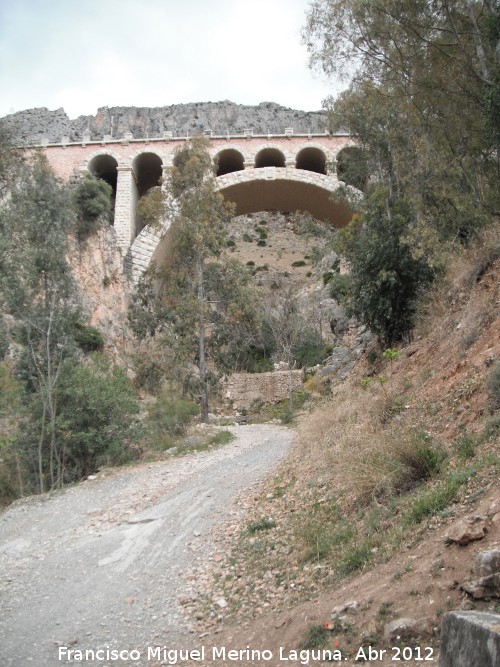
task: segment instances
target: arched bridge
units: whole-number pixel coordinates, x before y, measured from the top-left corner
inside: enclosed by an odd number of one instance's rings
[[[295,211],[303,210],[335,226],[344,226],[351,217],[347,208],[331,199],[331,195],[339,186],[337,166],[341,152],[354,146],[348,135],[295,135],[289,128],[281,135],[254,135],[250,130],[242,135],[210,137],[210,151],[218,166],[216,184],[223,196],[236,204],[236,215],[267,210]],[[133,139],[129,134],[120,139],[107,138],[100,142],[69,143],[46,144],[42,147],[57,176],[68,179],[74,174],[89,171],[106,180],[113,188],[114,210],[114,224],[118,243],[122,249],[128,268],[136,279],[162,251],[162,233],[142,226],[137,213],[137,203],[151,188],[159,185],[166,170],[171,166],[176,149],[189,138],[167,136],[157,139]],[[165,221],[164,230],[168,229],[169,222]]]

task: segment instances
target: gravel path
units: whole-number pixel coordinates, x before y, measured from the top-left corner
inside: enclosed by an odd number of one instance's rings
[[[0,515],[0,666],[18,667],[32,664],[36,667],[50,667],[67,664],[118,665],[148,665],[161,664],[147,658],[147,647],[178,647],[185,643],[189,630],[180,612],[184,575],[196,557],[211,554],[210,530],[225,520],[237,494],[267,476],[288,450],[294,433],[284,428],[270,425],[250,425],[231,428],[237,439],[220,449],[101,474],[94,481],[87,481],[58,493],[19,501]],[[124,653],[125,659],[79,660],[78,651],[107,649],[125,651],[138,650],[140,656]]]

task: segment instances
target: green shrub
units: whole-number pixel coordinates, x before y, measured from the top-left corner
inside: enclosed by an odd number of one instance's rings
[[[247,530],[250,535],[253,535],[258,532],[262,531],[266,531],[271,529],[275,527],[276,525],[275,521],[266,517],[264,517],[256,521],[250,522],[247,526]]]
[[[80,323],[76,323],[74,337],[75,341],[80,348],[86,352],[92,352],[100,350],[104,347],[104,339],[99,330],[94,327],[84,325]]]
[[[414,431],[411,447],[407,447],[401,451],[400,458],[406,469],[407,485],[412,486],[421,481],[426,480],[436,475],[440,471],[442,464],[446,458],[446,452],[442,446],[435,442],[429,434],[423,431]]]
[[[454,448],[458,457],[463,460],[466,460],[474,457],[476,453],[477,440],[474,436],[470,434],[464,433],[458,438],[454,444]]]
[[[327,285],[332,279],[335,274],[331,271],[329,271],[324,273],[323,272],[322,278],[324,286],[325,285]]]
[[[408,513],[404,515],[403,523],[408,525],[421,523],[426,518],[430,517],[446,508],[449,503],[455,498],[459,487],[455,484],[451,483],[447,483],[417,499]]]
[[[228,444],[234,440],[236,436],[229,431],[220,431],[209,439],[209,444],[215,446],[221,445]]]
[[[2,317],[0,313],[0,363],[4,359],[9,349],[10,343],[9,336],[6,328],[4,324]]]
[[[295,268],[306,266],[306,262],[303,260],[297,260],[292,263],[292,267],[296,267]]]
[[[148,225],[155,227],[159,227],[167,212],[164,201],[164,197],[161,186],[156,186],[149,189],[147,193],[139,199],[137,206],[137,211],[138,231]]]
[[[338,570],[341,575],[347,575],[360,569],[373,557],[372,545],[368,542],[362,542],[362,543],[351,546],[346,552],[338,564]]]
[[[328,354],[320,334],[311,329],[306,329],[302,334],[296,344],[292,348],[292,355],[299,368],[314,366],[322,362]]]
[[[250,260],[246,262],[246,266],[253,267],[255,266],[255,261],[251,260]]]
[[[317,624],[311,624],[309,627],[305,638],[300,646],[300,650],[306,650],[325,649],[329,647],[331,637],[330,633],[323,625]]]
[[[77,222],[77,233],[80,238],[85,238],[96,231],[100,225],[99,220],[102,216],[109,218],[112,208],[112,187],[105,181],[90,174],[86,174],[76,187],[74,196],[79,214]]]
[[[149,420],[154,440],[156,444],[160,443],[165,436],[182,435],[191,421],[193,417],[199,414],[200,410],[199,406],[193,402],[179,397],[169,391],[166,391],[158,397],[158,399],[150,409],[149,416]]]
[[[261,239],[257,242],[257,246],[262,247],[266,246],[267,245],[265,240]]]
[[[244,233],[242,237],[243,241],[252,243],[253,239],[248,233]]]
[[[138,442],[141,432],[136,418],[139,408],[131,383],[122,369],[114,365],[104,355],[94,354],[86,365],[69,361],[64,364],[60,373],[57,397],[58,403],[58,411],[55,425],[58,448],[65,466],[63,477],[66,482],[80,479],[97,470],[104,465],[119,464],[131,459],[133,455],[129,446]],[[40,411],[39,419],[43,419]]]
[[[229,247],[234,247],[236,244],[234,240],[232,239],[228,239],[226,243],[226,246]]]
[[[330,297],[334,299],[340,303],[344,303],[347,299],[349,294],[350,286],[350,279],[349,275],[345,274],[337,274],[333,274],[329,281],[330,290]]]

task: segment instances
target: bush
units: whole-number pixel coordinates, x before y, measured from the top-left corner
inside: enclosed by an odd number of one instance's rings
[[[9,335],[2,318],[0,313],[0,363],[4,359],[7,354],[9,349],[10,343]]]
[[[169,436],[176,436],[184,434],[193,417],[199,414],[200,410],[199,406],[193,402],[185,399],[180,398],[170,391],[166,391],[158,397],[157,401],[151,408],[149,414],[149,420],[154,442],[161,449],[161,443],[163,439]]]
[[[438,474],[446,457],[445,449],[433,440],[426,432],[407,427],[403,425],[397,429],[375,431],[362,437],[354,431],[344,439],[339,464],[339,471],[348,487],[352,489],[361,502],[367,502],[374,497],[393,496],[407,492],[421,482]]]
[[[141,197],[137,205],[138,228],[141,229],[148,225],[155,226],[159,226],[166,214],[166,210],[163,193],[160,186],[156,186],[151,188],[143,197]]]
[[[64,364],[61,370],[58,392],[58,410],[55,426],[58,446],[64,466],[63,479],[67,482],[77,480],[98,470],[102,465],[119,464],[132,459],[132,451],[128,446],[138,441],[140,430],[135,417],[140,410],[131,383],[122,369],[113,365],[104,355],[94,354],[88,364],[84,365],[69,361]]]
[[[325,346],[321,337],[316,331],[311,329],[304,331],[297,342],[292,348],[292,355],[299,368],[314,366],[322,362],[328,355],[330,348]]]
[[[292,263],[292,267],[297,267],[295,268],[306,266],[306,262],[303,260],[297,260]]]
[[[267,245],[265,240],[261,239],[257,242],[257,246],[262,247],[266,246]]]
[[[88,173],[80,182],[75,189],[75,200],[79,214],[77,222],[77,233],[80,238],[85,238],[96,231],[99,226],[99,220],[101,216],[109,218],[112,208],[112,187],[105,181]]]
[[[313,624],[309,626],[306,636],[301,644],[300,649],[305,650],[325,649],[329,647],[330,641],[330,633],[323,625],[317,624]]]
[[[403,519],[404,525],[409,525],[421,523],[425,519],[434,515],[444,510],[457,496],[462,486],[467,483],[470,476],[475,473],[473,469],[467,470],[459,472],[452,472],[449,477],[434,488],[426,492],[415,500],[408,512],[404,514]]]
[[[86,352],[94,352],[100,350],[104,347],[104,339],[99,330],[93,327],[84,325],[80,323],[76,323],[74,337],[75,341],[80,348]]]
[[[340,303],[345,303],[348,298],[350,287],[350,279],[349,275],[345,274],[340,274],[336,273],[331,277],[329,281],[330,290],[330,297]]]
[[[331,271],[329,271],[324,273],[323,274],[322,276],[323,284],[326,286],[332,279],[334,275],[335,274]]]
[[[258,532],[262,531],[266,531],[271,529],[275,527],[276,525],[275,521],[266,517],[262,517],[262,518],[256,521],[250,522],[247,526],[247,530],[250,535],[253,535]]]

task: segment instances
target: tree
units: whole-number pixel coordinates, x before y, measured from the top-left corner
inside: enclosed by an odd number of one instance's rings
[[[366,150],[372,178],[380,180],[389,193],[402,197],[411,203],[420,219],[436,227],[441,238],[467,238],[475,229],[500,210],[500,199],[497,185],[499,165],[498,138],[493,128],[499,109],[497,102],[500,59],[499,3],[464,0],[411,0],[315,0],[311,6],[304,34],[313,65],[321,68],[328,74],[339,74],[351,80],[350,87],[337,99],[326,102],[333,116],[332,126],[348,128]]]
[[[3,244],[0,250],[0,285],[5,307],[22,326],[21,339],[25,350],[20,372],[40,407],[39,431],[37,435],[36,472],[39,490],[43,492],[46,488],[46,475],[48,471],[49,486],[53,486],[61,480],[62,462],[55,440],[55,424],[57,412],[57,386],[63,361],[72,353],[74,324],[79,315],[75,302],[75,287],[67,260],[67,235],[76,223],[69,189],[58,182],[42,156],[36,155],[31,166],[26,165],[20,178],[10,187],[9,195],[0,210],[0,228]]]
[[[225,202],[221,194],[215,190],[214,175],[214,166],[208,152],[208,140],[199,136],[187,144],[176,153],[170,173],[167,188],[172,220],[172,237],[169,266],[163,277],[163,300],[169,311],[171,323],[167,334],[180,359],[194,363],[198,371],[197,383],[201,399],[201,420],[208,421],[210,373],[207,364],[207,342],[211,313],[216,311],[219,299],[211,295],[207,287],[209,261],[219,257],[225,245],[226,226],[233,214],[233,205]]]
[[[290,411],[293,410],[293,389],[292,373],[293,369],[311,361],[315,363],[319,362],[318,351],[324,349],[323,343],[320,333],[311,326],[312,319],[310,310],[299,303],[293,286],[285,283],[273,297],[267,300],[264,309],[264,324],[271,334],[277,360],[285,363],[288,369],[288,375],[289,385],[288,390]],[[316,357],[312,357],[310,352],[316,352]]]
[[[344,254],[350,263],[350,276],[347,306],[350,315],[354,315],[377,335],[381,343],[387,347],[407,334],[412,328],[418,297],[434,278],[435,270],[424,255],[416,254],[410,242],[409,232],[415,220],[411,207],[405,201],[392,198],[388,209],[387,196],[384,191],[376,190],[368,197],[364,213],[354,217],[347,228],[339,232],[336,241],[338,250]]]

